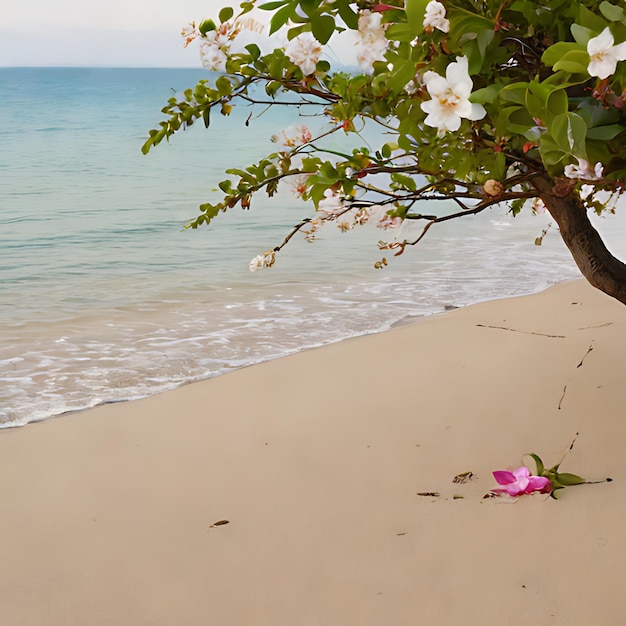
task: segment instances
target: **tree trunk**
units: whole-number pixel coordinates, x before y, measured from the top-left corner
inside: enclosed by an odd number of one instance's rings
[[[590,284],[626,305],[626,265],[611,254],[588,218],[587,211],[579,197],[572,192],[571,185],[561,185],[546,175],[535,177],[533,183],[546,207],[558,225],[562,238],[570,251],[579,269]]]

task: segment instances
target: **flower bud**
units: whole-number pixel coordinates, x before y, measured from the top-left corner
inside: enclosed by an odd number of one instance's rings
[[[501,195],[504,190],[503,185],[499,181],[492,179],[488,179],[483,186],[483,190],[485,194],[491,197],[496,197]]]

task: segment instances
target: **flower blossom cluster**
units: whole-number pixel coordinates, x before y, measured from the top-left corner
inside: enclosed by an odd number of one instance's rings
[[[199,49],[202,65],[207,69],[217,71],[224,71],[231,45],[242,29],[259,33],[266,29],[264,25],[250,17],[226,21],[202,34],[194,22],[187,24],[181,31],[181,35],[185,41],[182,46],[186,47],[197,38],[200,42]]]
[[[341,197],[339,193],[331,189],[327,189],[324,194],[324,198],[318,203],[318,212],[325,214],[323,219],[336,221],[337,227],[344,232],[348,231],[357,226],[361,226],[370,223],[375,223],[377,227],[385,230],[399,227],[403,220],[398,216],[389,215],[389,211],[386,207],[379,205],[352,207],[344,205]]]
[[[457,131],[460,127],[461,119],[476,120],[482,119],[486,115],[486,111],[482,105],[469,102],[473,84],[468,72],[468,57],[457,57],[456,61],[448,65],[445,78],[433,71],[424,72],[423,81],[427,90],[432,99],[421,104],[421,109],[428,114],[424,121],[426,125],[437,128],[440,137],[448,131]]]
[[[295,64],[299,67],[305,77],[314,74],[317,64],[321,57],[322,53],[322,48],[319,42],[315,39],[311,33],[305,32],[292,39],[285,49],[285,55]]]
[[[373,73],[373,65],[375,61],[384,61],[384,55],[388,46],[388,41],[385,36],[385,32],[386,26],[381,23],[382,17],[382,13],[373,13],[367,9],[360,12],[358,23],[357,58],[360,67],[365,72],[369,74]]]
[[[335,222],[336,226],[343,232],[351,230],[357,226],[368,224],[374,224],[379,228],[387,230],[400,227],[404,221],[401,217],[391,214],[387,208],[381,205],[353,206],[344,203],[344,199],[339,190],[330,188],[324,192],[324,196],[318,203],[318,215],[308,222],[308,230],[301,229],[301,233],[305,234],[305,239],[310,242],[314,241],[321,226],[328,222]],[[260,269],[272,267],[275,262],[276,248],[254,257],[249,264],[250,271],[255,272]],[[297,195],[302,196],[306,191],[309,174],[300,174],[291,181],[292,189]]]
[[[432,33],[435,28],[445,33],[449,33],[450,23],[446,16],[446,10],[444,5],[437,0],[431,0],[426,7],[425,15],[423,23],[424,30],[428,33]]]
[[[269,268],[273,266],[275,262],[275,250],[270,250],[262,254],[255,257],[250,261],[249,268],[251,272],[255,272],[260,269],[265,268]]]
[[[196,27],[195,22],[191,22],[184,26],[181,31],[181,35],[185,40],[183,47],[187,48],[186,47],[197,38],[200,34]]]
[[[289,127],[285,129],[279,134],[272,135],[271,140],[274,143],[281,143],[283,146],[293,148],[310,142],[312,138],[312,134],[309,128],[305,124],[297,127]]]
[[[592,169],[590,164],[584,159],[578,159],[578,165],[571,164],[564,166],[564,175],[568,178],[572,179],[595,180],[601,179],[603,174],[603,166],[601,162],[596,163],[593,169]]]
[[[604,80],[616,72],[617,62],[626,60],[626,41],[614,46],[614,39],[608,27],[603,30],[601,34],[589,40],[587,46],[587,51],[590,58],[590,62],[588,66],[588,74]]]
[[[225,71],[226,62],[230,48],[232,42],[241,30],[241,25],[236,21],[226,21],[214,29],[206,32],[201,38],[199,50],[202,64],[206,69],[216,71]]]

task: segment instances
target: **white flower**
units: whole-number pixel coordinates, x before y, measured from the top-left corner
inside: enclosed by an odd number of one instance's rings
[[[363,46],[358,49],[357,54],[357,60],[361,69],[368,74],[372,74],[373,70],[373,64],[378,61],[383,61],[386,48],[369,47]]]
[[[378,61],[383,61],[386,48],[371,46],[373,47],[364,46],[360,46],[357,52],[357,60],[361,69],[368,74],[372,74],[373,70],[373,64]]]
[[[374,61],[384,61],[384,54],[388,46],[388,41],[385,36],[385,30],[386,26],[381,24],[382,15],[379,13],[373,13],[367,9],[360,12],[358,23],[357,60],[362,70],[367,73],[372,73]]]
[[[240,32],[243,24],[237,20],[223,22],[217,27],[200,36],[200,44],[199,49],[202,65],[209,70],[220,71],[225,71],[226,62],[230,51],[231,44]],[[183,29],[183,37],[187,31]]]
[[[279,142],[286,147],[294,147],[305,144],[310,142],[312,138],[312,134],[309,128],[306,125],[302,125],[298,127],[290,126],[282,131],[280,135],[272,135],[272,142]]]
[[[255,257],[250,261],[249,268],[251,272],[255,272],[259,269],[263,268],[264,266],[264,256],[262,255],[258,255]]]
[[[181,32],[181,36],[185,39],[185,43],[182,46],[186,48],[199,34],[199,32],[196,27],[195,22],[191,22],[182,28]]]
[[[225,22],[217,28],[206,32],[201,38],[199,49],[202,64],[206,69],[214,71],[225,71],[225,68],[231,41],[239,31],[237,26],[228,22]]]
[[[380,40],[385,38],[385,26],[381,24],[382,14],[378,12],[373,13],[367,9],[360,12],[358,20],[358,32],[361,39],[364,43],[376,43]]]
[[[457,57],[456,61],[448,65],[445,78],[432,71],[427,71],[424,75],[423,80],[432,99],[421,104],[421,108],[428,114],[425,120],[425,124],[438,129],[441,136],[447,131],[458,131],[462,119],[477,120],[485,116],[486,112],[483,106],[479,104],[474,104],[469,101],[473,85],[472,81],[468,73],[468,61],[466,57]]]
[[[423,26],[426,32],[432,32],[435,28],[440,30],[445,33],[449,32],[450,23],[448,19],[446,19],[446,10],[443,4],[435,0],[431,0],[426,7],[425,15],[423,23]]]
[[[249,268],[251,272],[255,272],[259,269],[264,268],[269,268],[274,265],[275,261],[276,249],[266,251],[263,255],[258,255],[250,261]]]
[[[203,40],[200,45],[199,50],[202,64],[206,69],[216,71],[225,71],[225,66],[227,59],[227,55],[221,47],[213,43]]]
[[[302,198],[305,193],[307,189],[307,184],[309,177],[310,179],[311,174],[299,174],[290,180],[290,186],[292,191],[297,197]]]
[[[589,75],[604,79],[615,73],[618,61],[626,60],[626,42],[614,46],[614,38],[607,26],[600,35],[589,40],[587,46],[587,50],[590,60],[587,70]]]
[[[300,68],[304,76],[312,75],[316,71],[316,66],[322,54],[322,48],[318,41],[313,36],[311,33],[303,33],[290,41],[285,50],[286,56],[295,64]]]
[[[568,178],[573,179],[596,180],[601,179],[603,174],[603,166],[601,162],[596,163],[594,169],[592,170],[590,165],[586,160],[578,158],[578,165],[571,164],[564,167],[564,175]]]
[[[215,29],[207,31],[203,36],[203,40],[209,43],[217,46],[221,48],[228,48],[233,40],[235,39],[241,30],[241,23],[236,20],[233,22],[228,21],[222,23]]]

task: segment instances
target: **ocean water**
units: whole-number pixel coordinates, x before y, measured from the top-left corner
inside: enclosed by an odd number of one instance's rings
[[[375,242],[393,235],[370,226],[345,234],[327,225],[313,244],[295,236],[272,269],[251,273],[247,266],[252,257],[280,243],[291,227],[311,210],[285,187],[275,198],[254,200],[251,211],[234,210],[218,217],[210,228],[183,231],[183,225],[197,214],[197,204],[210,199],[225,167],[244,166],[274,149],[269,137],[294,124],[324,125],[323,119],[299,116],[298,110],[236,109],[229,119],[215,116],[209,131],[197,124],[144,157],[140,151],[149,129],[156,126],[167,98],[207,75],[201,70],[169,69],[0,68],[0,101],[3,105],[2,146],[0,150],[0,427],[16,426],[105,403],[143,397],[257,362],[354,336],[385,330],[398,323],[478,301],[534,292],[579,274],[553,225],[540,248],[533,241],[550,222],[550,217],[525,215],[512,219],[504,207],[433,228],[426,239],[379,271],[373,265],[381,256]],[[617,217],[601,222],[618,252],[626,230]]]

